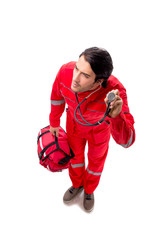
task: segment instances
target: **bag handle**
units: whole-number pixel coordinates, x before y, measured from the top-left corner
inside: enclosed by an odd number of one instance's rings
[[[63,151],[66,156],[67,157],[65,157],[58,162],[58,164],[62,165],[68,163],[70,159],[74,157],[75,155],[72,150],[70,146],[69,145],[70,151],[70,155],[67,154],[59,147],[58,138],[55,134],[55,141],[49,144],[40,152],[39,157],[40,161],[42,159],[43,155],[47,149],[55,144],[56,144],[57,149],[56,149],[51,152],[46,156],[45,157],[42,161],[44,161],[49,155],[55,151],[59,150]],[[37,143],[38,144],[39,139],[45,134],[49,133],[51,131],[49,130],[48,130],[44,132],[38,136]]]

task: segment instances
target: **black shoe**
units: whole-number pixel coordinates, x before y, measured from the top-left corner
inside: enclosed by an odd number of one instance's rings
[[[78,194],[79,193],[83,190],[83,186],[76,188],[74,188],[73,186],[69,188],[65,193],[63,199],[64,202],[67,203],[71,202]]]
[[[85,210],[89,212],[93,210],[94,206],[94,193],[90,194],[88,194],[84,192],[84,198],[83,205]]]

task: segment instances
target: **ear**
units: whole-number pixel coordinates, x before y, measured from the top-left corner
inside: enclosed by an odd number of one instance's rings
[[[98,81],[101,85],[103,83],[104,79],[98,79]]]

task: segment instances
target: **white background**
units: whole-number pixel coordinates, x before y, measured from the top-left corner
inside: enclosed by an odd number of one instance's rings
[[[63,0],[54,1],[30,0],[26,1],[22,0],[2,0],[0,4],[0,105],[1,112],[0,123],[1,140],[0,149],[1,164],[0,169],[0,216],[1,220],[0,229],[0,238],[4,240],[17,239],[78,239],[103,239],[114,240],[121,239],[125,240],[160,239],[160,177],[159,136],[160,132],[159,91],[160,76],[159,71],[160,56],[159,15],[159,1],[138,0],[132,1],[123,0],[101,1],[87,0],[83,1]],[[79,200],[77,199],[69,206],[64,205],[62,199],[64,193],[71,184],[67,170],[61,173],[51,173],[40,166],[38,162],[36,141],[39,129],[49,124],[50,100],[50,93],[55,76],[61,65],[69,61],[77,60],[79,55],[84,49],[93,46],[106,48],[111,54],[114,64],[113,74],[123,83],[127,90],[129,104],[131,112],[135,118],[136,142],[130,149],[124,149],[111,140],[110,149],[99,186],[95,192],[95,210],[89,214],[84,211],[82,206],[83,196]],[[63,116],[61,125],[65,125],[65,114]]]

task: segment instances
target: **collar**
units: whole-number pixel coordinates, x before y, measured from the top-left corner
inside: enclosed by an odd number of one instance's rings
[[[83,99],[87,97],[88,100],[91,101],[95,100],[97,97],[98,96],[102,95],[105,91],[105,89],[101,86],[100,88],[99,85],[96,89],[84,92],[78,92],[77,95],[80,99]]]

